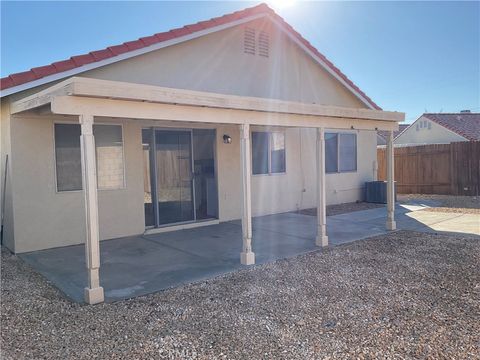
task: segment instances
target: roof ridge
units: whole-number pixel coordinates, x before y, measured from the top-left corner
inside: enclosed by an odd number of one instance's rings
[[[65,60],[57,61],[47,65],[32,68],[26,71],[11,74],[5,77],[0,79],[0,90],[3,90],[28,83],[37,80],[39,80],[51,75],[57,74],[93,63],[115,57],[119,55],[140,49],[159,43],[228,23],[258,14],[263,14],[270,15],[279,22],[281,26],[305,46],[309,50],[322,61],[338,76],[356,92],[362,97],[375,109],[381,110],[381,108],[344,74],[329,60],[321,53],[307,40],[271,8],[265,2],[260,4],[217,17],[184,26],[148,36],[141,37],[135,40],[111,46],[84,54],[75,55]]]
[[[448,112],[444,112],[440,113],[425,113],[422,115],[480,115],[480,112]]]

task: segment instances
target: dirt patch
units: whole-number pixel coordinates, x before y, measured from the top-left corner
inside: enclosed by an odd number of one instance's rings
[[[1,337],[2,358],[9,359],[175,358],[208,359],[307,359],[388,358],[469,359],[478,358],[480,325],[480,241],[471,238],[401,231],[264,265],[256,266],[211,280],[117,303],[88,306],[72,303],[16,256],[2,250]]]
[[[385,204],[381,204],[362,202],[353,202],[349,203],[331,205],[328,205],[326,211],[327,216],[331,216],[336,215],[358,211],[372,209],[386,206]],[[310,209],[306,209],[298,211],[301,214],[313,216],[316,216],[317,212],[315,207]]]

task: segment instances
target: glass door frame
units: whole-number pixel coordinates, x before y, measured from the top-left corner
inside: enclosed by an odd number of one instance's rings
[[[219,218],[218,174],[217,153],[217,129],[213,128],[214,134],[213,150],[214,162],[214,172],[217,196],[216,195],[217,209],[217,216],[212,218],[197,220],[195,187],[196,183],[194,156],[193,128],[154,127],[143,127],[142,131],[151,131],[151,138],[149,159],[150,171],[151,197],[153,210],[154,224],[150,226],[145,226],[146,229],[162,228],[172,226],[213,220]],[[190,152],[191,182],[192,203],[193,219],[165,224],[160,224],[159,221],[158,190],[158,183],[157,178],[158,170],[156,158],[156,147],[157,143],[156,138],[156,130],[165,131],[178,131],[190,133]]]
[[[153,226],[145,226],[146,229],[159,228],[195,222],[196,221],[195,202],[195,185],[194,168],[193,145],[193,129],[185,128],[151,127],[146,127],[141,129],[144,131],[151,131],[151,139],[149,159],[150,169],[151,196],[152,202],[154,222]],[[156,131],[163,131],[182,132],[189,133],[190,145],[189,143],[190,151],[190,160],[191,184],[190,188],[192,201],[192,220],[179,221],[165,224],[160,224],[159,217],[160,215],[158,201],[158,180],[157,178],[158,170],[156,158],[156,147],[157,143],[156,138]]]

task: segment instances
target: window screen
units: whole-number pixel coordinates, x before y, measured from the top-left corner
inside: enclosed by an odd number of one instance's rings
[[[338,134],[332,133],[325,133],[325,162],[326,170],[325,168],[326,173],[332,173],[338,171]]]
[[[57,188],[58,191],[63,191],[82,190],[81,152],[80,154],[80,125],[72,124],[55,124],[55,150],[56,166]]]
[[[347,171],[355,171],[357,168],[356,140],[356,134],[340,134],[339,159],[339,166],[340,172]]]
[[[124,184],[123,143],[122,138],[122,127],[118,125],[93,125],[96,147],[97,173],[97,185],[99,189],[111,189],[122,188]],[[81,129],[79,124],[55,124],[54,126],[56,169],[57,185],[57,191],[69,191],[82,189],[82,181],[80,139]]]
[[[252,132],[252,174],[268,174],[269,139],[269,132]]]

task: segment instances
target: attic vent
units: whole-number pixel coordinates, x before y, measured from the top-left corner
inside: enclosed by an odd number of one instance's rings
[[[256,37],[256,33],[255,29],[247,27],[246,26],[244,33],[244,51],[245,53],[255,55],[256,51],[256,40],[255,42]]]
[[[259,51],[258,49],[258,51],[259,55],[265,57],[269,57],[269,36],[267,32],[261,31],[259,35],[258,44]]]

